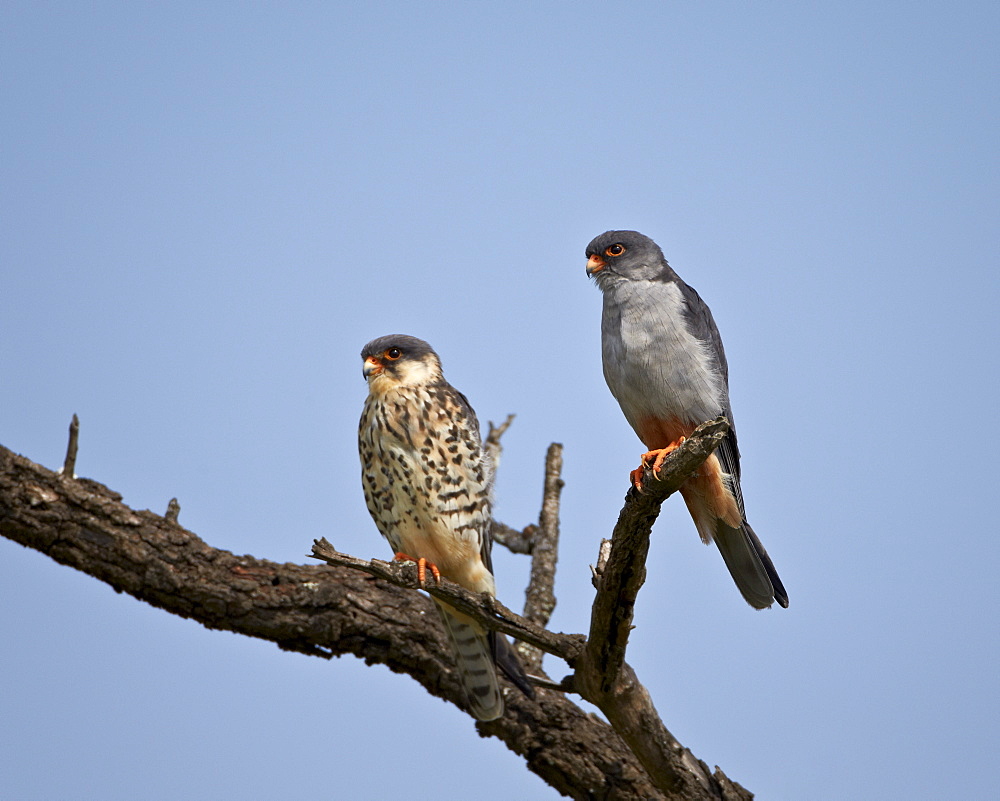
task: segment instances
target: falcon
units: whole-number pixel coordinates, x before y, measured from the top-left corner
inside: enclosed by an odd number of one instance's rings
[[[359,445],[365,501],[374,522],[393,549],[396,560],[416,561],[421,586],[429,570],[436,581],[443,576],[473,592],[496,595],[491,561],[492,469],[483,451],[477,418],[466,397],[444,379],[439,357],[427,342],[408,335],[389,335],[371,341],[361,352],[369,392],[359,424]],[[479,721],[497,720],[505,710],[497,675],[498,666],[530,697],[534,693],[508,641],[496,632],[484,630],[477,622],[435,598],[447,631],[471,712]]]
[[[653,240],[635,231],[609,231],[595,238],[586,248],[587,270],[603,294],[602,355],[604,376],[623,413],[648,451],[642,455],[640,466],[631,473],[632,483],[640,490],[645,469],[658,473],[666,457],[700,424],[721,415],[727,417],[731,428],[718,448],[680,490],[703,542],[715,542],[742,596],[752,607],[788,606],[787,594],[765,549],[747,521],[740,484],[740,458],[728,392],[728,368],[721,338],[709,308],[698,294],[674,272]]]

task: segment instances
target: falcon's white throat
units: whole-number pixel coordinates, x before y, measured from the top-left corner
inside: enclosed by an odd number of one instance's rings
[[[433,355],[428,355],[420,359],[405,359],[392,364],[378,374],[374,374],[368,379],[369,389],[372,394],[381,395],[400,387],[409,387],[424,386],[441,380],[442,374],[440,363]]]

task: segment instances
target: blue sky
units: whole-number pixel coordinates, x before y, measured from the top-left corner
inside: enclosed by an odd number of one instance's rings
[[[711,306],[727,347],[748,514],[789,589],[790,609],[756,613],[741,601],[716,551],[702,546],[679,499],[669,502],[657,525],[629,655],[672,733],[703,759],[767,799],[986,798],[998,731],[998,533],[992,460],[998,432],[998,22],[996,3],[335,3],[6,3],[0,11],[2,118],[0,249],[0,443],[54,469],[61,463],[70,415],[81,416],[79,472],[117,489],[131,506],[160,512],[177,495],[183,523],[217,548],[300,563],[318,535],[359,557],[389,555],[362,503],[355,433],[365,390],[358,351],[374,336],[402,331],[429,340],[484,422],[518,414],[506,438],[495,514],[516,527],[537,518],[547,443],[564,443],[566,483],[554,629],[585,632],[592,598],[588,566],[614,522],[641,447],[602,381],[599,350],[600,294],[584,276],[584,246],[610,227],[646,232]],[[324,794],[336,798],[557,798],[498,742],[477,738],[471,720],[403,677],[347,659],[325,663],[167,615],[2,539],[0,796],[21,799],[220,799]],[[520,607],[528,569],[523,557],[496,554],[500,598]]]

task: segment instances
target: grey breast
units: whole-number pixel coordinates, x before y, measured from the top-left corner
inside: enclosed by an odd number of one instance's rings
[[[685,321],[685,304],[680,288],[673,282],[635,280],[617,282],[605,289],[602,325],[602,350],[604,374],[610,390],[619,402],[626,417],[635,429],[641,419],[652,417],[665,418],[676,417],[695,424],[715,417],[724,406],[725,384],[711,346],[691,334]]]

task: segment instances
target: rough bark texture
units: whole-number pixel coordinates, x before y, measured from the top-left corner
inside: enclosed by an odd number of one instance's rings
[[[96,482],[58,474],[0,447],[0,534],[88,574],[153,605],[206,625],[272,641],[283,649],[328,658],[348,653],[411,676],[431,693],[462,707],[462,692],[451,665],[448,648],[429,599],[411,589],[413,577],[403,565],[388,565],[387,579],[371,575],[354,566],[280,564],[215,549],[171,519],[146,511],[135,511],[121,503],[121,496]],[[583,695],[598,703],[615,728],[580,709],[562,693],[540,688],[534,701],[505,684],[508,713],[498,721],[476,724],[482,736],[495,736],[526,760],[528,767],[562,794],[579,799],[749,799],[753,796],[718,770],[713,773],[671,737],[658,718],[646,692],[625,661],[615,659],[615,677],[602,681],[608,662],[596,664],[586,653],[582,636],[539,631],[534,644],[577,665],[574,681]],[[456,593],[487,625],[516,632],[521,624],[517,616],[453,585],[440,591]],[[647,502],[646,494],[625,504]],[[660,493],[652,483],[649,498]],[[615,560],[614,545],[608,568]]]
[[[686,479],[704,462],[726,435],[729,423],[721,419],[700,426],[683,446],[668,456],[658,478],[647,470],[643,485],[645,491],[630,490],[612,535],[610,552],[596,583],[598,591],[593,606],[587,652],[588,659],[601,675],[600,692],[609,692],[623,662],[634,615],[635,600],[645,580],[645,565],[652,528],[664,500],[679,489]]]
[[[539,525],[535,528],[531,551],[532,560],[529,584],[526,590],[524,613],[527,619],[543,628],[547,625],[556,605],[555,588],[555,576],[558,551],[560,494],[564,484],[561,478],[562,460],[562,444],[552,443],[549,447],[546,455],[542,505],[539,517]],[[541,672],[543,655],[540,649],[530,646],[520,646],[518,650],[525,667],[529,672]]]

